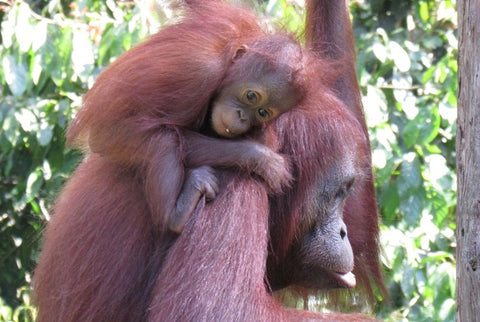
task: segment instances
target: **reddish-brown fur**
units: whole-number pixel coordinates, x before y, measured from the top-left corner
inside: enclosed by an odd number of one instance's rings
[[[187,33],[198,27],[208,41],[213,28],[225,28],[225,39],[242,39],[243,35],[260,35],[258,27],[250,14],[218,4],[220,10],[208,9],[202,22],[170,27],[173,55],[191,55],[192,66],[165,66],[161,57],[155,57],[155,50],[144,44],[143,54],[131,58],[135,63],[113,65],[132,78],[130,93],[119,92],[109,81],[109,73],[103,74],[103,98],[89,103],[90,93],[86,99],[85,111],[96,108],[95,113],[81,112],[69,134],[71,138],[82,137],[89,139],[92,150],[73,175],[54,206],[52,219],[45,233],[45,244],[34,279],[35,302],[39,309],[38,321],[137,321],[256,320],[260,321],[289,320],[365,320],[363,315],[326,315],[285,309],[273,300],[265,283],[266,274],[274,288],[295,284],[317,288],[330,276],[296,274],[295,265],[301,266],[296,253],[295,242],[305,234],[315,213],[310,210],[320,194],[318,186],[338,164],[341,168],[346,156],[359,173],[353,194],[348,198],[344,215],[355,256],[355,271],[360,285],[370,288],[369,276],[381,285],[377,238],[378,226],[369,155],[369,147],[359,101],[346,99],[344,104],[334,95],[346,90],[358,97],[358,87],[328,89],[323,85],[324,75],[329,75],[328,64],[318,63],[306,53],[310,74],[305,99],[297,109],[286,113],[256,137],[272,148],[288,155],[293,160],[295,183],[284,195],[268,200],[266,185],[246,173],[224,169],[219,171],[221,192],[213,202],[206,204],[202,201],[180,237],[160,228],[162,218],[153,217],[145,174],[139,165],[156,161],[161,149],[154,137],[171,135],[184,138],[180,145],[185,152],[185,165],[196,166],[203,157],[194,143],[199,134],[188,132],[178,134],[175,126],[196,128],[201,125],[196,123],[215,86],[219,84],[224,65],[213,59],[211,73],[205,75],[195,67],[196,62],[204,63],[217,53],[231,55],[222,51],[226,44],[218,43],[205,53],[196,51],[195,39]],[[157,68],[172,74],[171,79],[181,81],[189,69],[197,71],[197,75],[187,75],[197,81],[174,89],[170,83],[148,83]],[[351,33],[347,14],[331,18],[333,24],[345,24]],[[172,109],[164,114],[154,109],[164,98]],[[326,0],[315,2],[345,10],[345,4]],[[160,125],[171,125],[171,132],[156,133]],[[188,39],[179,49],[176,37],[180,34]],[[134,115],[127,103],[136,105],[144,102]],[[354,71],[347,67],[341,75],[355,75]],[[317,34],[312,31],[306,35],[313,41]],[[325,15],[317,12],[314,21]],[[323,54],[317,47],[312,52]],[[212,82],[201,81],[211,76]],[[211,144],[214,153],[220,152]]]
[[[222,12],[224,5],[212,4],[207,8],[197,4],[197,10],[187,10],[187,16],[179,23],[166,27],[146,41],[123,55],[101,73],[94,85],[85,96],[82,107],[69,129],[67,138],[69,143],[77,144],[116,162],[116,166],[134,167],[145,180],[145,194],[153,219],[153,224],[164,231],[173,214],[182,185],[185,180],[184,141],[183,130],[199,131],[208,122],[207,113],[211,102],[230,70],[244,63],[241,57],[233,61],[238,49],[245,44],[251,47],[243,56],[248,56],[252,50],[259,53],[254,63],[245,66],[245,70],[271,69],[275,63],[292,71],[292,79],[296,70],[301,70],[300,47],[287,37],[269,37],[257,24],[253,16],[239,14],[234,18],[235,11]],[[200,165],[238,166],[261,175],[276,193],[289,182],[290,176],[281,157],[263,150],[257,153],[253,144],[247,159],[242,159],[244,154],[236,148],[230,149],[219,141],[217,145],[224,152]],[[236,77],[241,79],[254,72],[247,72]],[[301,81],[292,80],[293,86]],[[258,159],[270,161],[258,163]],[[272,50],[276,54],[270,56]]]
[[[344,219],[349,230],[349,238],[355,255],[355,275],[360,286],[365,288],[372,302],[373,298],[370,279],[372,279],[383,295],[387,296],[387,292],[383,284],[381,266],[379,259],[379,249],[378,238],[379,230],[377,209],[371,162],[370,145],[357,77],[356,68],[356,55],[351,23],[345,1],[313,1],[306,1],[307,10],[306,29],[305,28],[307,47],[315,54],[337,62],[336,67],[342,67],[337,70],[338,78],[331,88],[337,95],[347,108],[351,111],[362,127],[365,140],[361,146],[360,152],[365,159],[365,177],[361,186],[356,189],[355,193],[347,199],[344,211]]]
[[[271,297],[265,285],[266,258],[268,254],[269,232],[268,200],[265,187],[254,179],[224,170],[221,192],[213,203],[199,205],[197,212],[169,251],[158,279],[150,305],[149,318],[153,321],[167,320],[190,321],[204,320],[209,321],[297,321],[301,320],[358,321],[369,320],[365,315],[345,315],[317,314],[284,308]],[[270,211],[270,219],[278,223],[285,220],[297,228],[296,235],[305,232],[298,228],[313,215],[303,208],[311,202],[310,195],[315,193],[316,186],[330,168],[342,160],[337,155],[353,154],[358,163],[358,169],[368,171],[368,151],[364,150],[366,142],[361,126],[347,109],[324,86],[315,86],[318,94],[305,101],[303,106],[280,117],[273,129],[280,145],[293,158],[299,180],[284,198],[277,199]],[[278,231],[273,231],[274,242],[282,243],[288,234]],[[291,265],[287,262],[269,264],[285,269]],[[289,279],[289,283],[302,282]],[[353,242],[359,242],[356,235]],[[293,260],[292,265],[300,264]]]

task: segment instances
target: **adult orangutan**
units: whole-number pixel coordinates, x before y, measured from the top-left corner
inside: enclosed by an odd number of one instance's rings
[[[311,80],[326,84],[331,92],[354,117],[364,133],[357,133],[359,140],[357,154],[363,165],[362,170],[353,178],[330,188],[334,190],[337,202],[343,200],[343,216],[348,232],[348,237],[353,249],[355,267],[354,271],[358,286],[365,291],[373,301],[371,279],[385,296],[386,290],[383,283],[379,254],[378,235],[379,231],[378,218],[371,165],[370,146],[367,129],[362,106],[355,65],[355,50],[351,24],[345,1],[310,0],[306,2],[307,15],[305,32],[306,36],[306,47],[320,59],[329,62],[334,77],[326,80],[325,75],[318,72],[311,76]],[[318,176],[318,169],[312,169],[304,155],[298,154],[295,146],[302,144],[301,137],[291,137],[291,144],[283,145],[281,152],[291,156],[293,164],[297,165],[297,181],[292,189],[304,188],[303,196],[298,190],[292,194],[297,198],[297,203],[292,203],[291,193],[274,200],[271,210],[272,215],[270,228],[273,248],[270,252],[267,265],[269,281],[274,290],[290,285],[299,285],[311,288],[323,288],[348,285],[320,268],[312,269],[311,265],[298,265],[309,260],[299,258],[306,251],[298,236],[303,236],[304,242],[308,245],[309,241],[305,226],[301,224],[307,214],[312,215],[312,209],[308,210],[308,205],[312,205],[312,194],[321,200],[325,195],[315,181],[323,181]],[[331,120],[341,126],[349,126],[346,118],[340,115]],[[326,140],[316,133],[317,127],[312,124],[311,132],[318,144]],[[295,132],[296,121],[281,122],[282,126],[291,126],[289,131]],[[319,216],[318,204],[313,201],[313,215]],[[311,150],[318,151],[318,157],[324,157],[324,150]],[[316,224],[311,230],[326,229]],[[346,166],[341,161],[337,161],[337,167]],[[337,158],[341,158],[342,153],[332,153]],[[325,171],[323,167],[320,172]]]
[[[355,231],[356,224],[346,228],[342,218],[346,203],[357,202],[357,207],[363,203],[354,196],[368,186],[369,158],[368,144],[361,125],[354,116],[333,94],[328,88],[319,83],[311,87],[301,106],[279,117],[272,129],[274,142],[267,136],[265,140],[269,146],[279,145],[280,150],[291,157],[296,181],[285,196],[274,197],[269,209],[267,191],[264,185],[246,175],[230,170],[221,171],[220,193],[212,203],[199,205],[196,212],[167,254],[153,291],[148,313],[148,320],[153,321],[300,321],[305,320],[350,321],[369,320],[365,315],[324,314],[286,309],[274,300],[269,291],[268,285],[275,289],[293,284],[310,288],[351,288],[357,283],[352,273],[354,259],[349,240],[362,257],[365,250],[358,242],[369,242],[368,238],[361,241]],[[364,272],[374,278],[379,277],[371,273],[370,262],[354,262],[361,277]],[[366,218],[356,218],[372,223],[375,214],[357,208],[354,217],[363,214]],[[192,145],[192,156],[198,152]],[[369,282],[360,278],[359,283]],[[266,271],[268,279],[265,285]],[[363,228],[365,223],[358,223]]]
[[[354,286],[353,267],[359,283],[369,285],[368,276],[380,283],[377,237],[378,224],[372,187],[368,140],[366,136],[357,87],[345,80],[355,76],[348,45],[337,46],[334,42],[346,40],[342,33],[351,33],[345,2],[313,1],[309,8],[311,29],[316,27],[319,20],[327,19],[333,43],[341,55],[334,57],[343,68],[338,78],[333,76],[331,59],[321,61],[325,49],[300,50],[301,62],[306,67],[300,74],[302,98],[298,106],[251,135],[250,140],[222,140],[205,136],[205,116],[186,114],[187,108],[175,109],[173,114],[159,112],[155,109],[160,103],[167,107],[191,106],[207,105],[221,85],[221,79],[215,85],[201,81],[210,75],[181,73],[197,63],[204,64],[214,51],[227,56],[219,69],[224,73],[225,65],[235,54],[222,52],[230,46],[213,47],[204,52],[193,46],[172,49],[172,54],[186,54],[194,60],[180,71],[175,66],[165,66],[174,80],[192,77],[197,81],[173,90],[166,83],[168,95],[161,100],[154,93],[159,83],[149,83],[142,76],[155,77],[152,67],[163,62],[155,56],[154,41],[144,46],[140,60],[118,67],[135,75],[137,66],[144,74],[129,84],[133,99],[111,90],[105,81],[105,90],[127,100],[119,100],[104,93],[104,98],[90,104],[106,103],[117,110],[98,108],[99,117],[78,118],[70,134],[88,141],[91,152],[72,177],[57,201],[45,237],[45,246],[34,278],[35,296],[40,321],[237,320],[349,320],[367,318],[359,315],[326,315],[285,309],[273,300],[267,289],[296,284],[313,288]],[[258,180],[247,171],[238,171],[231,162],[217,164],[231,168],[216,168],[220,185],[219,194],[207,205],[202,198],[180,236],[164,229],[167,218],[154,216],[163,205],[152,206],[152,196],[159,195],[154,189],[167,189],[152,185],[152,177],[167,173],[147,171],[141,166],[158,159],[157,153],[165,153],[155,137],[176,136],[183,158],[172,157],[173,162],[183,161],[187,168],[197,168],[212,158],[211,153],[221,156],[223,145],[233,149],[259,149],[268,156],[284,153],[292,160],[294,182],[284,195],[268,198],[269,184]],[[203,42],[219,32],[226,41],[253,37],[248,44],[275,43],[275,39],[261,31],[251,13],[219,3],[190,1],[193,10],[183,21],[170,27],[172,31],[192,31],[192,37],[185,33],[185,45],[195,42],[193,30],[201,30]],[[137,112],[120,106],[131,103],[145,102]],[[337,95],[346,91],[356,100],[341,101]],[[316,29],[306,37],[311,45],[318,38]],[[171,133],[159,130],[159,124],[171,126]],[[333,26],[344,25],[347,31]],[[243,167],[254,172],[255,167]]]

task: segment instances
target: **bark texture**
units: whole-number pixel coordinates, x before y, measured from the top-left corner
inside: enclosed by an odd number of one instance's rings
[[[457,321],[479,321],[480,313],[480,164],[480,0],[460,0],[458,4],[459,26],[458,30],[459,38],[459,94],[457,143],[458,202],[457,216]]]

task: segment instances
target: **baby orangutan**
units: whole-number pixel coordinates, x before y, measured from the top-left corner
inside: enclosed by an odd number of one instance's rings
[[[292,82],[294,76],[291,69],[281,66],[270,66],[265,62],[262,69],[248,69],[248,67],[259,61],[258,55],[249,55],[247,46],[241,46],[237,51],[223,84],[214,99],[210,113],[210,123],[207,131],[224,138],[233,139],[249,133],[254,128],[258,128],[292,108],[299,100],[300,94]],[[218,187],[215,176],[211,167],[216,162],[215,157],[201,161],[202,166],[188,170],[185,182],[177,200],[174,212],[170,217],[169,227],[172,231],[181,232],[198,201],[204,194],[207,199],[213,199],[218,191]],[[230,157],[233,165],[242,168],[251,168],[267,182],[273,192],[279,192],[282,186],[277,186],[280,181],[276,174],[280,172],[282,167],[288,169],[283,159],[273,156],[269,159],[265,157],[265,149],[258,145],[251,145],[245,150],[235,147],[237,140],[231,147],[219,150],[224,154],[221,158]],[[275,165],[280,170],[269,173],[264,165],[266,161]],[[211,142],[211,147],[216,149],[223,144],[219,138]],[[206,157],[211,151],[207,145],[207,150],[203,152]],[[196,151],[197,155],[203,153],[200,151]],[[271,58],[262,57],[266,60]]]
[[[167,27],[127,52],[104,70],[84,97],[84,102],[68,131],[67,142],[76,144],[101,159],[87,158],[83,162],[87,164],[109,161],[101,167],[118,173],[127,168],[141,185],[142,199],[137,202],[147,207],[153,224],[159,232],[170,230],[180,232],[201,196],[214,198],[218,189],[212,167],[228,167],[254,174],[264,180],[270,192],[280,192],[290,181],[289,167],[284,157],[254,139],[229,140],[250,133],[253,128],[261,129],[264,124],[297,104],[305,88],[303,73],[305,69],[302,49],[293,39],[283,35],[271,35],[255,28],[239,35],[237,24],[232,25],[230,20],[219,17],[208,26],[197,23],[209,18],[203,15],[210,11],[199,10],[191,13],[192,17]],[[106,208],[105,213],[109,214],[113,211]],[[246,25],[256,24],[253,20]]]

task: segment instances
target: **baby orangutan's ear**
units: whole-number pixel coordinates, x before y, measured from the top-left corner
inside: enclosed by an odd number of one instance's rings
[[[246,45],[242,45],[238,47],[234,54],[232,58],[232,62],[234,62],[239,59],[247,52],[248,48],[248,46]]]

